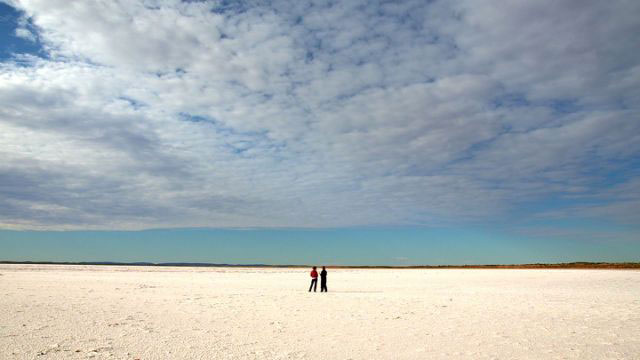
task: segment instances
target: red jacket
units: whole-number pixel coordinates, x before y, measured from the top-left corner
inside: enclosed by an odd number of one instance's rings
[[[310,274],[313,279],[314,277],[314,279],[318,277],[318,274],[316,270],[312,270]]]

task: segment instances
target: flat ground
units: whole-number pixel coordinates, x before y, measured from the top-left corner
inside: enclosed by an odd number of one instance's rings
[[[182,268],[91,266],[0,265],[0,359],[106,358],[119,359],[428,359],[438,358],[499,359],[640,359],[640,270],[379,270],[329,269],[329,293],[308,293],[308,269]]]

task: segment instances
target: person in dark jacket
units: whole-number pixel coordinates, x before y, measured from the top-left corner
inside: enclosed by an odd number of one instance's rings
[[[316,267],[314,266],[310,274],[311,278],[312,278],[311,283],[309,290],[310,293],[311,291],[312,287],[315,293],[316,292],[317,286],[317,282],[318,274],[316,270]]]
[[[321,292],[328,292],[327,285],[327,272],[325,267],[323,266],[320,274],[321,280]]]

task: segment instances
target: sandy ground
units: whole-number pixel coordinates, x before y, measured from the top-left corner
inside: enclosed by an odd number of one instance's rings
[[[79,358],[144,359],[417,359],[450,358],[487,359],[640,359],[640,271],[600,270],[329,270],[329,293],[308,293],[308,271],[303,269],[173,268],[75,266],[0,265],[0,359],[72,359]]]

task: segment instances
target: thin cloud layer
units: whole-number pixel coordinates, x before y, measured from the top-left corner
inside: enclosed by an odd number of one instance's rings
[[[0,227],[9,228],[58,229],[87,228],[133,229],[155,227],[316,227],[390,225],[488,224],[519,221],[596,219],[613,224],[638,224],[640,211],[639,165],[640,145],[640,59],[636,36],[640,31],[640,3],[627,1],[488,1],[406,1],[387,3],[350,1],[343,3],[280,2],[82,1],[9,1],[22,15],[15,35],[40,42],[42,55],[18,53],[0,64]]]

